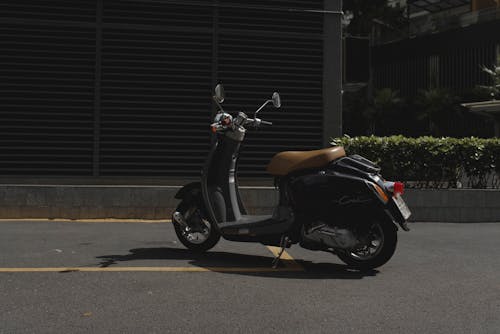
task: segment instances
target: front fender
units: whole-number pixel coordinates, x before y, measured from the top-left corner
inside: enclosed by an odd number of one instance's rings
[[[180,189],[179,190],[174,197],[177,199],[185,200],[190,198],[197,197],[201,196],[201,183],[199,182],[193,182],[184,186]]]

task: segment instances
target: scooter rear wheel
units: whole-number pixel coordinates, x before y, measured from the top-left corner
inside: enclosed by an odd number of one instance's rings
[[[363,270],[370,270],[381,266],[388,262],[393,255],[395,251],[397,243],[397,228],[391,223],[382,221],[380,222],[373,222],[367,236],[368,242],[366,245],[355,250],[338,251],[337,255],[344,263],[356,269]]]
[[[177,211],[181,213],[189,226],[185,228],[178,223],[173,218],[172,221],[176,234],[180,242],[187,248],[195,252],[204,252],[214,247],[220,239],[220,234],[203,212],[195,203],[186,203],[182,202],[177,208]]]

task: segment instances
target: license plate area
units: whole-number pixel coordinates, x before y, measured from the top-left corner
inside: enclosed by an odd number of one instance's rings
[[[396,206],[399,210],[404,219],[406,220],[411,216],[411,212],[403,199],[400,195],[397,195],[392,198]]]

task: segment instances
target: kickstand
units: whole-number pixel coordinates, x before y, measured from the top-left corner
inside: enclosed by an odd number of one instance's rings
[[[281,238],[280,243],[281,250],[280,251],[276,257],[274,259],[272,263],[272,267],[273,269],[277,269],[280,259],[285,249],[289,243],[289,239],[287,236],[283,235]]]

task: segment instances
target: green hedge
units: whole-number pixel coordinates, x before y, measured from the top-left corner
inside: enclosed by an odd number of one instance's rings
[[[382,174],[386,179],[408,181],[410,186],[419,187],[443,187],[500,188],[500,138],[486,139],[474,138],[437,138],[431,137],[409,138],[401,136],[381,137],[372,137],[336,138],[331,139],[332,145],[343,145],[348,154],[359,154],[377,163],[382,169]]]

